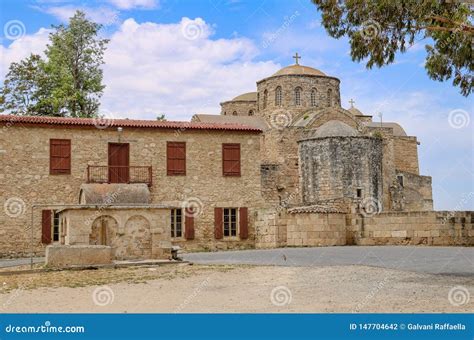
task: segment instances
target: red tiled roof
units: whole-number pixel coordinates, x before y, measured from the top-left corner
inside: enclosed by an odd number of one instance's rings
[[[175,121],[140,120],[125,119],[75,118],[52,117],[46,116],[27,116],[5,115],[0,115],[0,122],[13,124],[17,123],[22,124],[31,124],[54,125],[77,126],[105,128],[111,127],[150,128],[162,129],[195,130],[228,130],[237,131],[260,132],[263,131],[258,128],[246,125],[233,123],[211,123]]]

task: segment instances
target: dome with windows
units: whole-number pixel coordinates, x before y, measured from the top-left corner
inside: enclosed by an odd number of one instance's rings
[[[308,75],[323,76],[327,76],[326,74],[319,70],[314,68],[297,64],[295,64],[283,68],[278,71],[272,75],[272,77],[276,76],[293,75]]]

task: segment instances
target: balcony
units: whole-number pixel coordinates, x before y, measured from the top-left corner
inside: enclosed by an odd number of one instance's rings
[[[87,183],[125,183],[129,184],[136,183],[142,183],[152,186],[152,166],[94,166],[88,165],[87,170]]]

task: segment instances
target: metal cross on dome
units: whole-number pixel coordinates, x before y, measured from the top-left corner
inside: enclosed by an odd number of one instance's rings
[[[354,107],[355,101],[352,99],[350,99],[349,103],[351,104],[351,108]]]
[[[296,53],[292,58],[296,59],[295,60],[295,64],[298,65],[299,65],[299,64],[298,60],[301,59],[301,55],[300,57],[297,52]]]

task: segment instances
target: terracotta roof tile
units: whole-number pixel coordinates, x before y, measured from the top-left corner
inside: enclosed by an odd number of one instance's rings
[[[115,119],[75,118],[52,117],[46,116],[27,116],[5,115],[0,115],[0,122],[13,124],[17,123],[22,124],[31,124],[77,126],[91,127],[96,126],[103,128],[112,127],[148,128],[165,129],[217,130],[247,131],[250,132],[261,132],[262,130],[258,128],[246,125],[234,123],[209,123],[195,122],[173,121],[142,120],[122,119]]]

